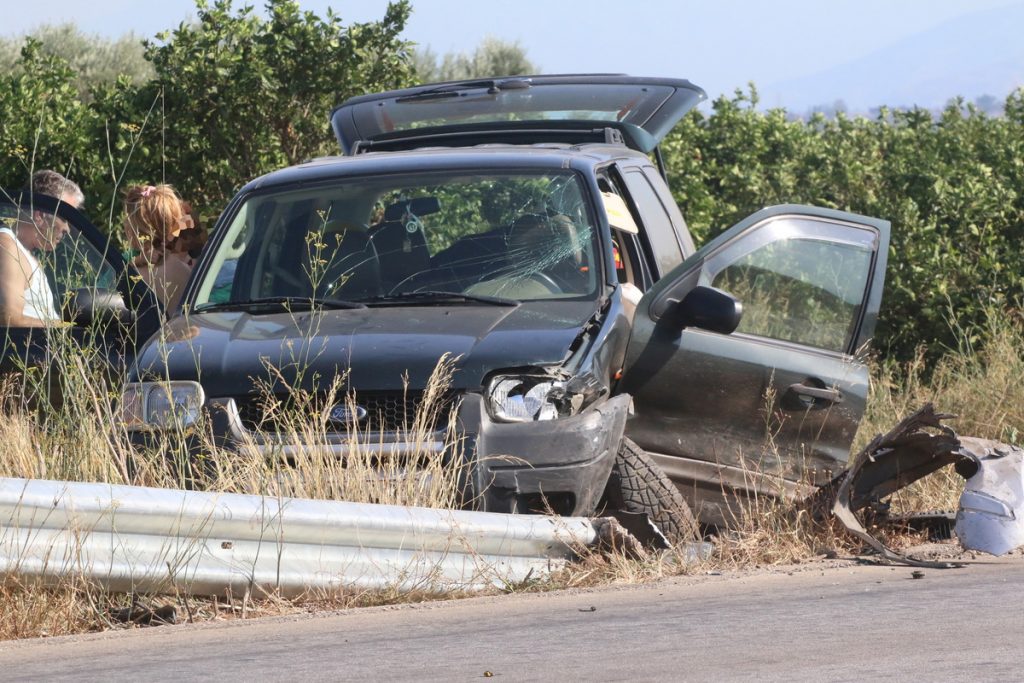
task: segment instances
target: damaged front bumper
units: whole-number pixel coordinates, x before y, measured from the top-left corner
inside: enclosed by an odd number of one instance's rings
[[[979,439],[962,439],[970,448],[977,461],[977,471],[967,481],[960,499],[956,518],[955,533],[964,549],[982,551],[994,555],[1003,555],[1024,545],[1024,450],[1015,446]]]
[[[591,514],[603,495],[622,438],[631,402],[630,396],[618,396],[585,409],[579,415],[552,420],[520,423],[499,423],[490,418],[479,395],[467,395],[463,402],[459,418],[471,437],[474,456],[473,489],[479,497],[483,510],[499,512],[552,512],[565,515]]]
[[[450,435],[438,431],[432,439],[410,442],[405,434],[373,432],[359,434],[358,447],[361,452],[391,457],[409,457],[411,462],[424,453],[443,454],[459,451],[469,465],[464,485],[466,506],[486,511],[513,513],[550,512],[566,516],[589,515],[595,510],[605,490],[624,430],[631,403],[630,396],[619,396],[591,405],[577,415],[550,420],[506,424],[491,419],[480,394],[464,394],[457,415],[458,433],[454,435],[458,448],[451,448]],[[207,400],[206,407],[215,444],[224,451],[254,450],[269,458],[279,458],[286,462],[310,448],[309,444],[289,442],[283,435],[249,432],[241,420],[234,398],[214,398]],[[327,434],[327,442],[314,447],[327,450],[344,459],[352,450],[352,439],[347,432]],[[151,445],[155,434],[141,431],[132,434],[137,443]],[[207,442],[199,438],[185,447],[196,455],[202,454]]]

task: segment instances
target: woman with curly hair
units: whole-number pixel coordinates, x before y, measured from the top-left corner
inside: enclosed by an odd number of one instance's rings
[[[137,254],[132,262],[144,280],[154,291],[166,310],[170,310],[177,306],[191,270],[191,265],[187,256],[177,252],[172,245],[181,232],[191,227],[191,219],[184,209],[183,202],[170,185],[134,185],[127,190],[124,203],[125,211],[123,225],[129,246]]]

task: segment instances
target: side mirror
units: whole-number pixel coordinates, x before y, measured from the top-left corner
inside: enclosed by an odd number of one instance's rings
[[[134,316],[125,303],[121,294],[115,290],[90,288],[82,288],[75,291],[70,307],[73,322],[82,326],[89,326],[95,324],[105,325],[116,322],[124,324],[134,321]]]
[[[742,303],[723,290],[705,286],[697,286],[687,294],[677,305],[674,320],[682,327],[694,327],[722,334],[731,334],[739,325],[742,315]]]

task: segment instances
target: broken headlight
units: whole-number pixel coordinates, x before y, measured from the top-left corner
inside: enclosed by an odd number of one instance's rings
[[[189,381],[147,382],[125,384],[120,405],[120,422],[129,429],[166,428],[174,426],[189,427],[198,420],[205,397],[201,384]]]
[[[578,411],[582,399],[571,395],[566,391],[566,382],[546,376],[498,376],[491,380],[486,397],[489,412],[495,420],[506,422],[524,422],[550,420],[571,415]]]

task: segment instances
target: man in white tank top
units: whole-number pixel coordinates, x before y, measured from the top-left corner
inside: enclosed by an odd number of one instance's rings
[[[39,327],[58,323],[60,319],[52,292],[42,267],[33,255],[32,251],[52,251],[63,237],[71,230],[66,221],[47,211],[26,209],[12,225],[0,225],[0,325],[11,327]],[[40,171],[33,176],[32,192],[58,197],[60,201],[76,207],[81,206],[83,198],[79,187],[54,171]]]

